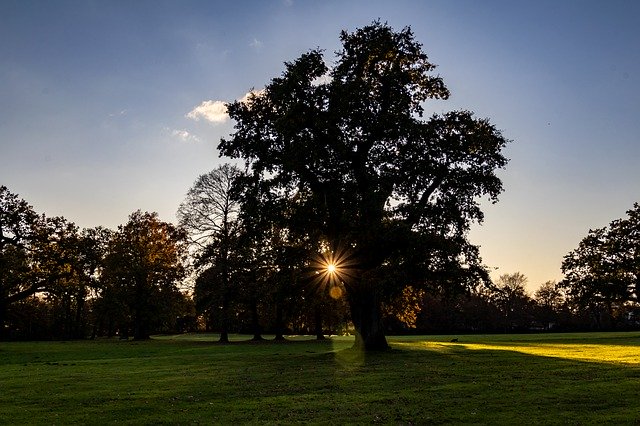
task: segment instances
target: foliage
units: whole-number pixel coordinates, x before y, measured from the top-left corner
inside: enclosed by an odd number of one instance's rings
[[[127,321],[122,328],[123,333],[127,333],[128,327],[132,326],[135,339],[147,339],[151,331],[161,329],[163,325],[162,320],[166,319],[180,298],[177,284],[185,275],[186,237],[183,231],[169,223],[160,221],[156,213],[145,213],[138,211],[131,214],[127,223],[118,227],[109,244],[103,275],[105,297],[109,297],[123,308],[122,320]]]
[[[98,237],[104,231],[100,228],[80,231],[76,225],[62,217],[49,218],[37,215],[29,204],[3,186],[0,190],[0,322],[6,321],[8,313],[9,327],[12,335],[25,337],[34,333],[26,331],[32,329],[31,321],[27,321],[19,311],[22,306],[38,307],[41,299],[46,299],[52,308],[46,317],[52,317],[46,328],[50,337],[76,338],[85,336],[88,317],[87,298],[95,282],[104,247],[99,247]],[[30,303],[27,299],[34,298]]]
[[[547,281],[541,285],[534,295],[535,300],[542,306],[546,308],[552,309],[559,309],[563,304],[565,300],[563,293],[555,281]]]
[[[320,50],[313,50],[286,64],[283,75],[272,80],[266,88],[228,106],[229,115],[236,121],[234,134],[219,144],[221,154],[245,160],[250,174],[238,185],[245,199],[261,199],[262,215],[297,234],[308,234],[327,242],[333,251],[341,247],[352,251],[358,262],[358,276],[344,285],[358,337],[356,344],[371,350],[387,347],[380,319],[381,302],[400,293],[405,286],[424,287],[430,281],[469,285],[487,277],[476,248],[466,238],[470,223],[484,219],[477,198],[485,195],[495,202],[503,186],[494,172],[508,163],[501,153],[507,141],[488,120],[476,119],[469,111],[455,111],[423,119],[423,102],[429,99],[446,99],[450,94],[440,77],[430,74],[435,69],[408,27],[397,33],[385,24],[375,22],[352,33],[341,32],[342,49],[337,54],[336,63],[329,69]]]
[[[531,322],[531,317],[532,301],[530,297],[527,293],[526,286],[527,278],[522,274],[518,272],[511,274],[504,274],[500,276],[495,284],[490,290],[490,296],[502,314],[504,322],[503,326],[505,332],[508,332],[527,329]]]
[[[387,303],[383,305],[383,313],[388,317],[387,322],[391,319],[400,323],[402,327],[405,327],[409,329],[415,329],[417,324],[418,315],[424,307],[423,303],[425,295],[425,291],[416,289],[410,286],[406,286],[403,290],[401,294]]]
[[[547,281],[540,286],[534,294],[535,308],[535,319],[539,322],[542,329],[547,330],[556,329],[567,323],[570,317],[569,308],[564,292],[555,281]]]
[[[589,231],[588,235],[580,242],[577,248],[565,256],[562,265],[562,270],[565,276],[560,285],[566,292],[568,297],[572,303],[583,309],[587,309],[592,313],[594,321],[603,327],[603,315],[613,318],[626,311],[625,305],[637,306],[640,278],[640,204],[635,203],[633,209],[627,211],[627,218],[614,220],[606,227]]]
[[[8,306],[12,303],[23,299],[39,291],[42,283],[31,280],[31,246],[41,225],[41,219],[25,200],[20,199],[18,195],[10,192],[6,186],[0,186],[0,335],[4,330],[4,322]]]

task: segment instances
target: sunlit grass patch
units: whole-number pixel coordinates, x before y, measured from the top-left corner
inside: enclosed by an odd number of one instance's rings
[[[638,347],[623,345],[595,344],[546,344],[541,344],[496,345],[488,344],[462,344],[466,349],[473,350],[486,350],[513,351],[531,355],[558,358],[569,359],[593,362],[601,362],[627,364],[640,365],[640,352]]]
[[[419,337],[413,337],[394,339],[397,346],[401,347],[442,352],[450,352],[463,349],[474,351],[511,351],[529,355],[585,361],[592,362],[640,365],[640,333],[593,333],[585,334],[573,333],[571,334],[522,335],[465,336],[451,339],[447,336],[436,337],[435,340],[423,340]]]

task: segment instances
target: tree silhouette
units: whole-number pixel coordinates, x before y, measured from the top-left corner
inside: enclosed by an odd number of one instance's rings
[[[187,231],[196,259],[196,265],[200,272],[195,288],[199,311],[210,309],[215,305],[220,307],[221,342],[228,342],[229,310],[233,295],[237,289],[232,288],[235,280],[237,284],[239,266],[242,260],[238,244],[240,225],[238,219],[239,205],[232,197],[233,182],[242,173],[236,166],[224,164],[209,172],[198,177],[178,211],[179,224]]]
[[[41,218],[37,215],[30,205],[16,194],[10,192],[6,186],[0,186],[0,336],[4,331],[4,323],[6,319],[7,310],[10,304],[21,300],[43,289],[41,282],[30,279],[31,269],[31,247],[37,233],[42,224]]]
[[[375,22],[352,33],[341,32],[342,46],[331,69],[325,64],[322,50],[313,50],[286,64],[284,73],[248,99],[227,105],[229,114],[236,122],[234,133],[219,144],[221,154],[245,159],[249,173],[244,188],[259,188],[274,204],[288,202],[294,216],[305,217],[306,221],[292,221],[287,227],[304,227],[294,232],[316,232],[332,251],[346,251],[354,263],[353,272],[344,283],[356,334],[356,346],[369,350],[386,349],[387,345],[381,320],[381,302],[401,292],[407,284],[419,288],[443,275],[458,277],[453,282],[468,282],[486,277],[476,247],[468,242],[466,236],[471,222],[482,221],[483,215],[477,200],[484,195],[494,202],[503,188],[494,171],[507,163],[501,152],[507,141],[487,120],[477,119],[469,111],[455,111],[422,119],[424,100],[448,98],[449,92],[439,76],[430,74],[435,69],[408,27],[397,33],[385,24]],[[274,221],[278,220],[278,209],[269,209]]]
[[[185,273],[184,262],[186,254],[186,236],[183,231],[171,224],[159,220],[156,213],[145,213],[138,211],[131,214],[127,223],[118,227],[110,242],[106,258],[103,278],[108,285],[111,299],[125,309],[124,318],[130,317],[135,339],[146,339],[154,327],[158,328],[166,318],[166,314],[172,311],[172,304],[180,299],[177,282],[183,278]]]
[[[614,220],[606,227],[588,231],[588,235],[580,242],[577,248],[566,255],[563,260],[562,269],[565,277],[558,285],[566,291],[568,299],[580,308],[589,310],[598,327],[604,327],[602,314],[613,317],[615,308],[628,303],[637,303],[640,284],[640,204],[635,203],[633,209],[627,211],[627,218]]]
[[[490,292],[493,303],[499,308],[503,318],[504,333],[519,329],[527,329],[531,321],[532,301],[527,293],[526,288],[527,278],[522,274],[518,272],[511,274],[504,274],[500,276]]]

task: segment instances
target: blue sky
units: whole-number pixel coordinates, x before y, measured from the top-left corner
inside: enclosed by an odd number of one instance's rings
[[[1,0],[0,9],[0,182],[48,215],[62,215],[82,226],[118,226],[134,209],[157,211],[164,220],[174,221],[176,209],[196,177],[224,161],[215,151],[219,139],[232,131],[232,123],[189,119],[188,114],[205,101],[229,101],[240,98],[252,88],[259,89],[282,72],[282,64],[317,46],[326,50],[328,63],[339,46],[338,32],[363,26],[378,18],[398,29],[410,25],[452,93],[451,100],[430,102],[426,109],[436,112],[465,108],[491,120],[513,142],[505,151],[511,162],[501,174],[506,189],[498,204],[485,206],[485,225],[473,229],[469,238],[479,245],[485,262],[499,273],[523,272],[533,290],[544,281],[561,279],[560,260],[590,230],[622,216],[640,197],[640,3],[632,1],[351,1],[47,1]]]

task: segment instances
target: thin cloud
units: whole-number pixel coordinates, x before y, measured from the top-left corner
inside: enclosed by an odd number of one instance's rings
[[[185,116],[196,121],[203,119],[212,123],[217,124],[223,123],[229,119],[227,112],[226,102],[220,101],[208,100],[203,102],[188,113]]]
[[[182,129],[174,129],[170,132],[172,136],[177,138],[184,142],[200,142],[200,139],[186,130]]]
[[[263,44],[262,41],[261,41],[256,38],[255,38],[250,42],[249,46],[255,49],[259,49],[261,48]]]
[[[109,117],[123,116],[126,115],[127,111],[125,108],[117,113],[111,113],[110,112]]]

